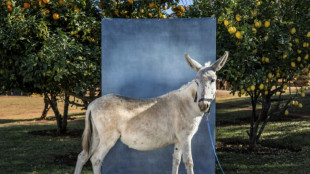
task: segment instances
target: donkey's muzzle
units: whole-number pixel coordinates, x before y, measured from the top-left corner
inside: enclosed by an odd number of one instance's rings
[[[204,112],[208,111],[210,108],[210,102],[208,101],[199,101],[198,105],[201,111]]]

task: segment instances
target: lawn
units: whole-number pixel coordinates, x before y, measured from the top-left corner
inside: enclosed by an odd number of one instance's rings
[[[282,121],[273,122],[268,124],[265,131],[262,136],[256,152],[249,152],[247,149],[247,139],[248,137],[246,132],[249,128],[248,117],[251,111],[249,98],[244,97],[240,98],[229,95],[227,91],[219,91],[217,97],[217,117],[216,140],[217,152],[223,168],[227,174],[234,173],[295,173],[297,174],[310,172],[310,121],[307,116],[310,102],[309,93],[304,100],[305,111],[296,111]],[[71,119],[68,125],[70,135],[58,137],[50,136],[42,136],[30,134],[29,132],[47,130],[52,130],[56,128],[55,120],[39,120],[43,105],[43,98],[38,96],[36,97],[0,97],[0,169],[1,173],[73,173],[76,156],[81,150],[81,138],[80,134],[84,126],[83,115],[81,115],[84,111],[74,107],[70,108]],[[91,167],[84,167],[83,173],[91,173]],[[294,113],[299,116],[302,115],[305,117],[294,117]],[[51,110],[49,114],[51,119],[53,114]],[[220,173],[218,166],[217,173]]]

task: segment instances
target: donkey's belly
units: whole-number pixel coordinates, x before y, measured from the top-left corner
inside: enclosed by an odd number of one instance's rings
[[[130,131],[126,131],[121,133],[121,138],[120,138],[122,142],[131,148],[138,150],[145,151],[153,150],[166,146],[175,142],[175,138],[172,138],[174,137],[168,134],[170,133],[162,134],[164,132],[159,130],[149,131],[143,131],[139,132],[135,131]]]

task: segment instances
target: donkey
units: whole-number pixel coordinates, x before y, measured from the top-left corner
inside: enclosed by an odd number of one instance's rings
[[[215,99],[216,89],[216,71],[219,71],[224,65],[228,57],[227,50],[222,57],[212,64],[208,62],[203,66],[193,59],[187,54],[185,54],[186,61],[193,70],[197,72],[196,78],[179,89],[156,98],[150,99],[134,99],[112,94],[105,95],[93,101],[87,108],[85,120],[85,126],[82,143],[83,151],[79,154],[75,170],[75,174],[80,174],[83,166],[90,158],[92,165],[95,174],[101,174],[102,161],[109,151],[115,144],[119,138],[125,144],[134,149],[144,151],[157,149],[172,144],[175,146],[173,156],[172,174],[178,174],[179,165],[182,157],[188,174],[194,174],[193,167],[193,161],[191,151],[191,140],[196,132],[200,123],[204,113],[209,112],[211,103]]]

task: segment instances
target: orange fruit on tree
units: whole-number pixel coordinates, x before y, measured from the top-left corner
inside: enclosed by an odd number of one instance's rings
[[[43,0],[44,3],[47,4],[51,1],[49,0]]]
[[[226,20],[224,20],[224,25],[227,26],[229,25],[229,22]]]
[[[12,12],[13,10],[14,9],[10,6],[7,6],[9,12]]]
[[[133,5],[131,4],[133,4],[133,0],[128,0],[129,4]]]
[[[269,21],[265,21],[264,24],[265,28],[268,28],[270,26],[270,22]]]
[[[228,30],[229,33],[232,34],[236,32],[236,28],[234,27],[229,27]]]
[[[255,19],[254,24],[256,28],[260,28],[262,26],[262,22],[258,20],[256,20]]]
[[[47,9],[44,13],[44,15],[46,15],[50,13],[49,9],[48,11]]]
[[[261,4],[261,2],[259,1],[255,4],[258,6],[262,5]]]
[[[177,10],[177,7],[173,7],[170,9],[174,12],[177,12],[178,8]]]
[[[284,113],[284,114],[286,117],[289,113],[290,112],[286,109]]]
[[[150,3],[149,6],[150,10],[151,9],[155,8],[155,4],[154,3]]]
[[[114,12],[115,15],[118,16],[119,16],[119,10],[117,8]]]
[[[302,60],[300,56],[298,57],[297,58],[297,62],[300,62]]]
[[[294,28],[293,27],[290,31],[291,34],[295,34],[296,33],[296,29]]]
[[[182,12],[178,11],[180,12],[177,12],[177,16],[181,17],[182,16]]]
[[[53,19],[56,20],[60,19],[59,18],[59,14],[58,13],[54,13],[53,15]]]
[[[30,4],[28,3],[24,3],[23,5],[23,9],[29,9],[30,8]]]
[[[70,3],[71,8],[74,8],[75,5],[72,3]]]
[[[103,7],[101,1],[98,5],[98,6],[101,10]]]
[[[41,8],[45,8],[46,4],[42,4],[42,0],[39,0],[39,5]]]
[[[243,37],[240,32],[241,31],[237,31],[235,35],[238,39],[242,39]]]
[[[297,38],[294,39],[297,44],[299,43],[299,39]]]
[[[251,91],[254,91],[255,89],[255,85],[251,85],[250,88]]]
[[[61,5],[65,4],[65,1],[61,0],[59,0],[58,4],[59,2],[59,5]]]
[[[237,21],[241,21],[241,17],[240,14],[237,14],[235,17]]]
[[[273,74],[272,73],[268,73],[267,77],[270,79],[273,78]]]
[[[11,6],[13,4],[9,1],[7,1],[6,4],[7,6]]]
[[[182,13],[185,12],[185,8],[181,5],[179,5],[177,6],[178,10],[180,10]]]
[[[163,8],[163,10],[167,10],[167,6],[163,6],[162,10]]]

